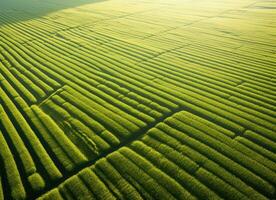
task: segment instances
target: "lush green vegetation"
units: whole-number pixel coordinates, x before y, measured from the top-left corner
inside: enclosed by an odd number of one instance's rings
[[[276,44],[275,2],[267,0],[201,0],[195,1],[173,0],[168,1],[156,0],[114,0],[104,1],[82,0],[12,0],[0,1],[0,200],[11,200],[38,199],[42,200],[83,199],[225,199],[275,199],[276,171]]]

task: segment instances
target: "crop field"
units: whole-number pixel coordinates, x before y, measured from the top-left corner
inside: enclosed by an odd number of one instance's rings
[[[99,199],[103,200],[124,199],[168,200],[219,199],[250,199],[255,200],[276,199],[276,0],[108,0],[104,1],[82,0],[0,0],[0,200],[82,200]]]

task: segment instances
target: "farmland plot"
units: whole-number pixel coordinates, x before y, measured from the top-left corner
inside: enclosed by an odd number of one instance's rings
[[[39,199],[167,199],[275,199],[276,171],[276,39],[276,4],[272,1],[207,0],[189,1],[135,0],[83,1],[78,5],[73,1],[57,0],[56,8],[51,0],[40,4],[34,1],[29,6],[13,9],[4,3],[0,10],[0,200]],[[31,9],[44,7],[43,12],[34,14]]]

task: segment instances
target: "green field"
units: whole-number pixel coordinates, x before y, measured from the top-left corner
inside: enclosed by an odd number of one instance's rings
[[[276,199],[276,0],[97,0],[0,0],[0,200],[81,200],[100,199],[104,200],[123,199],[169,200],[218,199],[250,199],[255,200]]]

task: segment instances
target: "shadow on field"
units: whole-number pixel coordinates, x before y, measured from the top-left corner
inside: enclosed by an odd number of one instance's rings
[[[85,4],[94,3],[103,1],[107,1],[105,0],[0,0],[0,26],[6,24],[20,21],[24,21],[30,19],[39,17],[55,11],[61,10],[63,9],[76,7]]]

